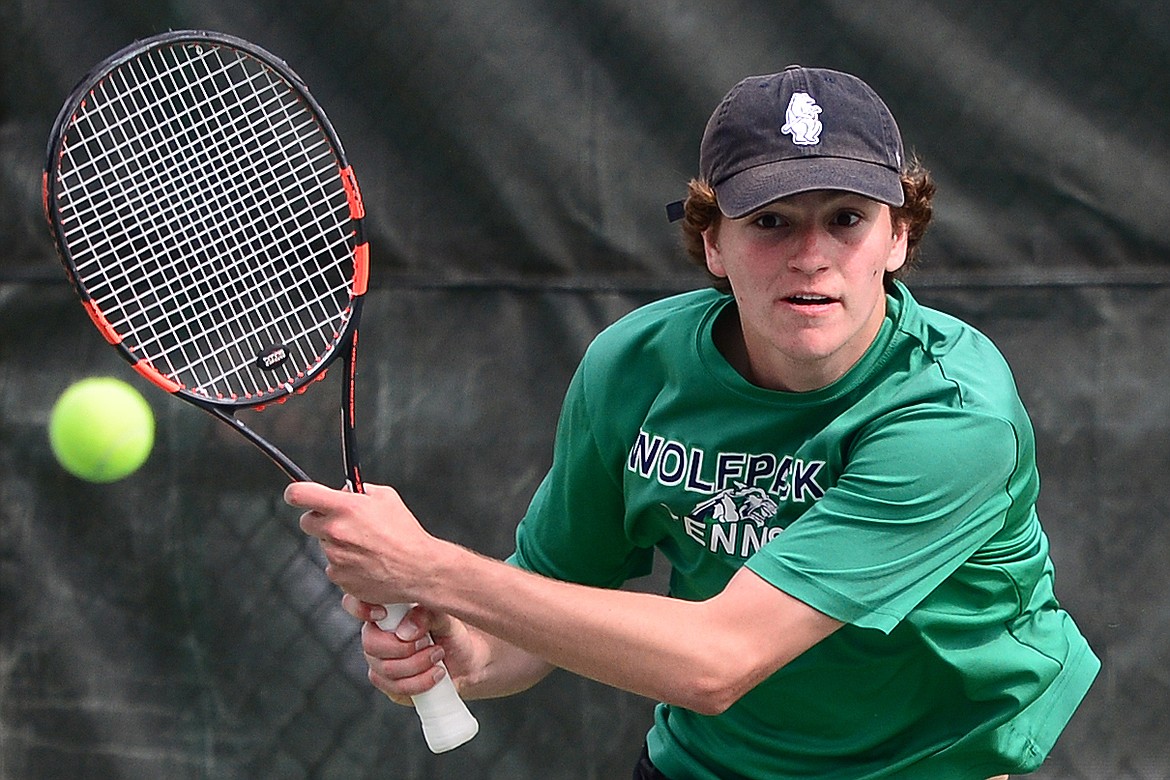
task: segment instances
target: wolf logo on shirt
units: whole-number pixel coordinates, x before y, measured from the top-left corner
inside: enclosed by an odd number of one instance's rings
[[[701,518],[709,516],[716,522],[723,523],[732,523],[748,521],[762,527],[775,515],[778,505],[760,488],[747,486],[742,483],[738,483],[733,487],[721,491],[711,498],[696,505],[690,513],[690,517]]]
[[[688,537],[711,552],[745,559],[784,530],[779,527],[769,527],[768,522],[775,516],[778,506],[762,489],[746,486],[741,483],[720,492],[708,499],[696,504],[690,512],[680,516],[667,506],[662,504],[673,520],[679,523]]]

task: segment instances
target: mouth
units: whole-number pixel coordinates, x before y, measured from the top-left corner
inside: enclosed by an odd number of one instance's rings
[[[786,303],[799,307],[813,307],[829,305],[837,302],[836,299],[830,297],[812,293],[799,293],[784,297]]]

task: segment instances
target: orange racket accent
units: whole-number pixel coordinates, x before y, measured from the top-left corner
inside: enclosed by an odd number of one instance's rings
[[[47,169],[42,175],[42,207],[45,218],[52,224],[52,218],[50,213],[48,204],[49,186],[49,177]]]
[[[107,342],[112,345],[116,345],[120,344],[122,340],[122,336],[117,333],[101,311],[93,304],[92,300],[84,299],[82,303],[89,316],[98,328]]]
[[[166,391],[170,393],[174,393],[182,389],[182,385],[159,372],[148,360],[141,359],[131,365],[133,369],[147,380]]]
[[[355,402],[356,395],[354,382],[350,382],[348,386],[348,397],[342,401],[347,405],[346,411],[348,420],[352,421],[356,419],[355,412],[356,409]],[[358,333],[356,330],[352,336],[352,341],[350,347],[351,352],[350,361],[350,367],[352,368],[354,359],[356,355],[358,340]]]
[[[369,247],[368,242],[359,245],[354,248],[354,270],[353,289],[352,293],[355,297],[364,295],[367,291],[369,278]]]
[[[348,166],[340,170],[343,185],[347,195],[351,217],[356,220],[364,218],[365,214],[362,198],[352,166]]]

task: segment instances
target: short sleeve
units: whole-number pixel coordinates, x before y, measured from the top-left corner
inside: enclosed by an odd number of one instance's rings
[[[1003,526],[1018,493],[1014,478],[1019,469],[1020,450],[1015,428],[1003,418],[951,408],[924,407],[901,411],[876,422],[860,434],[850,450],[838,480],[813,507],[746,562],[748,567],[772,584],[838,620],[889,632]]]
[[[617,587],[627,580],[649,574],[653,560],[652,544],[637,544],[631,537],[625,521],[621,463],[603,455],[597,443],[586,392],[586,365],[583,361],[570,384],[557,427],[552,466],[539,487],[516,533],[516,549],[509,561],[520,567],[561,580],[602,587]]]

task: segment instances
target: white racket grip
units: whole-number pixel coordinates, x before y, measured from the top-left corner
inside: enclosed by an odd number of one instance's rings
[[[429,749],[436,754],[451,750],[467,742],[478,733],[479,725],[458,694],[448,673],[431,689],[412,698]],[[387,616],[376,623],[381,630],[393,632],[406,614],[413,607],[411,603],[385,605]],[[429,644],[434,644],[429,634],[424,639]]]

